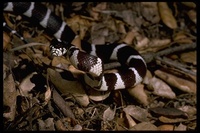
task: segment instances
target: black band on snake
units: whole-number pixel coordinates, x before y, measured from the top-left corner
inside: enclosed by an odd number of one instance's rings
[[[130,46],[124,43],[120,44],[115,43],[106,45],[97,45],[86,43],[81,44],[82,49],[86,52],[81,51],[75,46],[71,44],[72,40],[77,36],[68,25],[67,23],[63,21],[57,16],[49,9],[43,5],[38,3],[32,2],[9,2],[4,4],[4,11],[8,11],[12,12],[16,14],[23,15],[30,18],[31,22],[36,22],[42,26],[46,31],[50,35],[54,36],[57,40],[52,42],[50,46],[51,51],[52,55],[59,56],[66,54],[69,58],[72,64],[78,69],[86,72],[84,78],[86,84],[95,89],[100,91],[104,91],[122,89],[129,88],[134,86],[140,83],[143,79],[146,73],[146,63],[137,51]],[[108,63],[111,61],[119,62],[120,66],[118,68],[118,72],[108,73],[104,73],[104,64]]]

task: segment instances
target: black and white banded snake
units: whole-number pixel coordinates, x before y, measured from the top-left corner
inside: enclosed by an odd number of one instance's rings
[[[38,22],[46,31],[46,33],[54,36],[57,40],[52,41],[50,47],[52,55],[59,56],[66,54],[69,58],[73,66],[82,71],[86,72],[84,79],[86,84],[95,89],[100,91],[104,91],[122,89],[129,88],[138,84],[141,82],[146,74],[146,64],[144,60],[136,50],[124,43],[120,44],[115,43],[106,45],[96,45],[87,43],[81,44],[82,49],[86,52],[81,51],[75,46],[71,44],[72,40],[77,36],[68,25],[67,23],[63,21],[50,10],[43,5],[38,3],[32,2],[8,2],[4,4],[4,11],[14,12],[14,13],[28,17],[34,22]],[[122,65],[118,68],[118,72],[108,73],[104,73],[104,64],[108,63],[111,61],[118,61]]]

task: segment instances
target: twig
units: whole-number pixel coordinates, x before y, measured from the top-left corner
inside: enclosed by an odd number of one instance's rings
[[[10,51],[14,51],[18,50],[29,47],[43,45],[47,45],[49,44],[36,43],[28,43],[28,44],[17,47],[14,48],[9,50]]]
[[[170,54],[175,52],[179,52],[181,51],[195,49],[196,47],[196,43],[192,43],[194,44],[187,44],[174,47],[171,47],[167,49],[160,51],[156,53],[151,52],[151,53],[142,54],[142,56],[146,62],[146,63],[150,63],[152,61],[158,56],[162,56]]]
[[[194,72],[185,68],[186,66],[178,62],[176,62],[168,58],[162,58],[158,56],[157,55],[156,60],[162,61],[161,62],[163,63],[174,67],[183,71],[192,75],[196,76],[196,72]]]

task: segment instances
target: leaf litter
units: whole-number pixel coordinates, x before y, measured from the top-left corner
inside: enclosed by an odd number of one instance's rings
[[[75,69],[65,57],[50,57],[49,46],[51,37],[46,35],[43,29],[33,26],[29,22],[25,21],[19,16],[8,13],[3,14],[8,25],[13,28],[25,37],[30,42],[27,46],[17,38],[9,33],[3,31],[3,81],[4,85],[3,90],[3,115],[4,119],[3,128],[5,130],[25,131],[29,130],[36,131],[56,130],[65,131],[115,131],[124,130],[128,131],[139,130],[147,130],[190,131],[196,130],[196,117],[197,113],[196,104],[196,74],[197,70],[196,46],[196,4],[193,2],[122,2],[64,2],[60,3],[42,2],[68,23],[75,33],[80,35],[71,43],[80,48],[80,39],[95,44],[101,45],[116,42],[124,42],[138,50],[142,55],[147,63],[148,69],[148,73],[143,82],[135,87],[129,88],[125,90],[106,92],[99,92],[88,88],[84,83],[82,79],[84,72]],[[178,46],[177,51],[173,52],[176,46]]]

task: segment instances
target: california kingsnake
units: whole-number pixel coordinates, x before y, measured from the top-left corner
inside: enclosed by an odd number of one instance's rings
[[[81,52],[78,48],[71,44],[72,40],[77,36],[75,34],[69,26],[57,16],[42,4],[31,2],[9,2],[4,4],[4,11],[9,11],[13,12],[17,14],[26,16],[30,18],[35,22],[38,22],[49,34],[54,36],[58,40],[56,41],[54,40],[50,46],[51,51],[53,55],[60,56],[66,53],[70,60],[72,64],[78,69],[86,72],[84,77],[86,84],[95,89],[101,91],[114,90],[128,88],[134,86],[142,81],[146,73],[146,63],[137,51],[131,47],[125,44],[119,44],[97,45],[86,43],[81,44],[82,49],[86,52]],[[118,72],[112,73],[104,73],[104,63],[107,63],[111,61],[117,61],[120,63],[120,67],[118,68]]]

